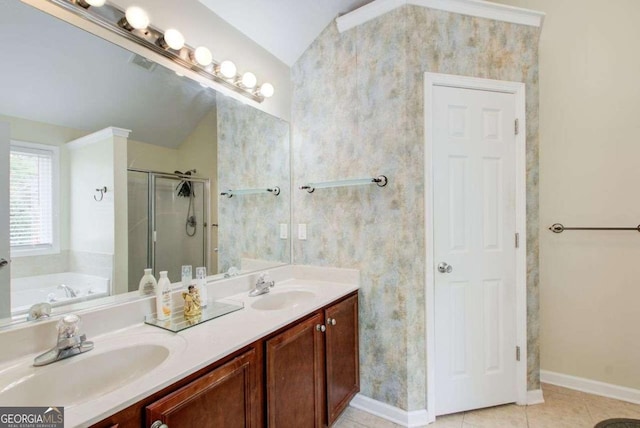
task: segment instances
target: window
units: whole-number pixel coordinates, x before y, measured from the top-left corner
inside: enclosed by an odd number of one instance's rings
[[[58,231],[58,148],[54,146],[12,141],[10,148],[10,243],[12,256],[24,256],[55,253],[59,252]]]

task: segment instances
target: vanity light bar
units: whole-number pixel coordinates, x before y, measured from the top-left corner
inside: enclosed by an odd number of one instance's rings
[[[182,35],[179,31],[172,29],[163,32],[149,24],[148,16],[141,8],[133,6],[124,11],[109,3],[101,0],[47,0],[47,1],[129,40],[147,48],[181,66],[259,103],[272,96],[274,92],[273,86],[266,82],[259,86],[253,73],[238,74],[235,65],[230,61],[225,61],[218,63],[214,61],[209,50],[205,47],[194,48],[186,44]]]

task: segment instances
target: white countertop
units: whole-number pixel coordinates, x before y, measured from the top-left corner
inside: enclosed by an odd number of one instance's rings
[[[288,290],[307,290],[316,294],[312,299],[304,300],[292,307],[276,310],[256,310],[250,306],[264,296],[250,297],[246,291],[225,298],[245,303],[243,309],[203,323],[177,333],[140,323],[124,329],[88,338],[96,344],[92,351],[40,368],[31,367],[35,353],[0,365],[0,377],[5,368],[25,364],[24,370],[36,372],[58,365],[69,365],[69,382],[75,377],[83,374],[73,372],[74,361],[94,356],[98,353],[147,343],[164,345],[170,349],[170,354],[159,366],[118,388],[72,406],[65,406],[65,427],[86,427],[111,415],[219,360],[294,321],[358,289],[357,281],[347,282],[307,279],[291,279],[277,282],[272,294]],[[63,403],[33,403],[37,405],[66,405]]]

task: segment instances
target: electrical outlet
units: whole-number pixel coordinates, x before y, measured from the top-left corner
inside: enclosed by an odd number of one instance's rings
[[[288,239],[288,225],[286,224],[280,224],[280,239]]]
[[[298,239],[301,240],[306,240],[307,238],[307,225],[302,223],[298,225]]]

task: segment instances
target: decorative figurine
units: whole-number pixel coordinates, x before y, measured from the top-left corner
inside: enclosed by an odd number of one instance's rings
[[[197,288],[193,285],[189,285],[188,292],[183,292],[182,296],[184,300],[184,315],[187,320],[199,317],[202,313],[201,308],[201,302],[199,294]]]

